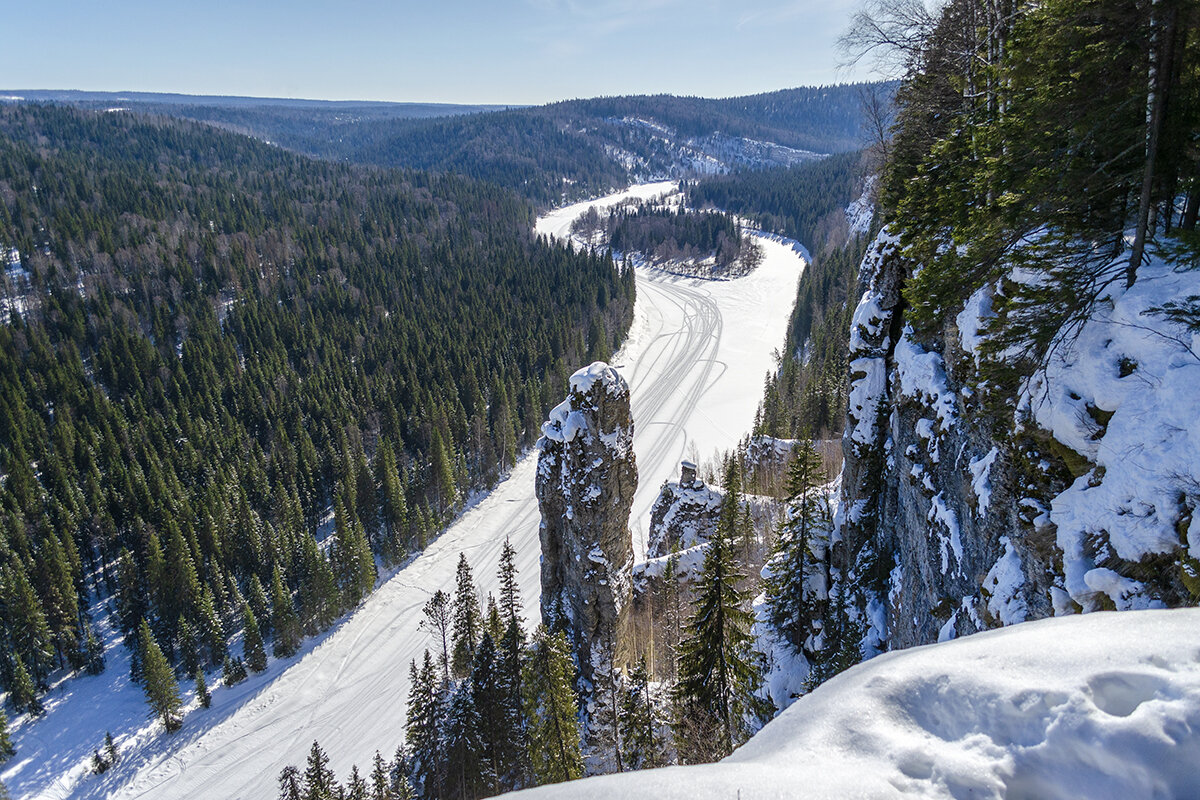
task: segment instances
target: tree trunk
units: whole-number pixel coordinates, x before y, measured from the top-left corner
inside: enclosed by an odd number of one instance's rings
[[[1168,79],[1173,58],[1172,47],[1174,42],[1177,11],[1172,2],[1163,12],[1162,6],[1171,0],[1152,0],[1149,90],[1147,106],[1146,152],[1135,236],[1126,272],[1126,287],[1132,287],[1136,280],[1136,272],[1142,261],[1150,224],[1152,197],[1159,140],[1163,121]],[[1156,20],[1156,12],[1162,15]]]

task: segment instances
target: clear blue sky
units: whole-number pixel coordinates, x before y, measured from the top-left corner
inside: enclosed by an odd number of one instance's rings
[[[335,99],[521,104],[608,94],[665,92],[717,97],[864,78],[838,70],[833,44],[860,0],[379,0],[208,0],[42,0],[8,3],[4,13],[5,47],[0,89],[127,90]]]

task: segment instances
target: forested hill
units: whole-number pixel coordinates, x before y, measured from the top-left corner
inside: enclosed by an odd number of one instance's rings
[[[544,206],[600,193],[636,180],[798,164],[822,154],[853,150],[863,146],[863,93],[891,94],[890,85],[864,84],[791,89],[757,95],[717,99],[665,95],[612,97],[565,101],[544,106],[431,118],[385,119],[356,112],[339,113],[273,105],[154,104],[146,106],[133,99],[120,104],[233,128],[302,153],[338,161],[455,172],[506,186]],[[84,102],[100,108],[110,103],[92,100]]]
[[[538,424],[573,366],[608,354],[630,324],[633,274],[621,275],[608,258],[581,254],[533,239],[529,205],[501,189],[458,177],[355,167],[316,161],[206,126],[127,113],[99,113],[44,106],[0,107],[0,219],[5,321],[0,327],[0,595],[4,606],[0,679],[22,709],[58,668],[100,668],[88,610],[109,596],[127,635],[145,619],[159,645],[182,671],[224,660],[226,639],[241,632],[273,638],[276,655],[295,652],[301,633],[322,629],[373,586],[376,554],[389,564],[425,543],[471,488],[489,484],[537,434]]]

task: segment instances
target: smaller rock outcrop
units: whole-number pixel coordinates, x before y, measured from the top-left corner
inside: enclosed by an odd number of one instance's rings
[[[708,541],[717,524],[722,497],[721,493],[710,488],[698,477],[695,464],[685,460],[681,464],[681,476],[679,482],[665,482],[655,503],[652,508],[647,553],[647,560],[667,556],[673,551],[682,551]]]

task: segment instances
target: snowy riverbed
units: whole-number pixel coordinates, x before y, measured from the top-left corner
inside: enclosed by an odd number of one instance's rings
[[[128,658],[119,646],[109,651],[109,670],[100,676],[71,679],[49,694],[45,717],[13,726],[18,755],[0,773],[15,798],[267,798],[275,796],[276,778],[284,765],[302,763],[314,738],[323,744],[340,778],[356,763],[365,768],[377,748],[389,754],[402,739],[410,662],[431,642],[419,625],[422,605],[435,589],[452,589],[459,552],[466,552],[483,594],[493,591],[501,548],[507,535],[518,550],[518,566],[527,619],[536,619],[539,587],[538,507],[533,492],[536,455],[524,456],[504,482],[470,509],[420,556],[386,580],[362,606],[292,659],[271,662],[267,672],[233,688],[214,687],[212,708],[188,712],[181,731],[170,736],[151,720],[139,688],[128,681]],[[750,430],[766,372],[775,368],[774,352],[782,343],[804,260],[795,244],[763,236],[764,260],[753,274],[736,280],[710,282],[639,269],[635,319],[627,344],[613,360],[631,386],[640,487],[635,499],[633,525],[636,551],[644,553],[649,510],[663,480],[675,477],[680,459],[694,453],[703,457],[732,446]],[[674,183],[648,184],[606,198],[561,209],[538,221],[537,232],[565,237],[572,220],[593,204],[609,205],[631,195],[646,197],[674,190]],[[88,760],[108,729],[123,752],[122,763],[101,777],[88,773]]]

